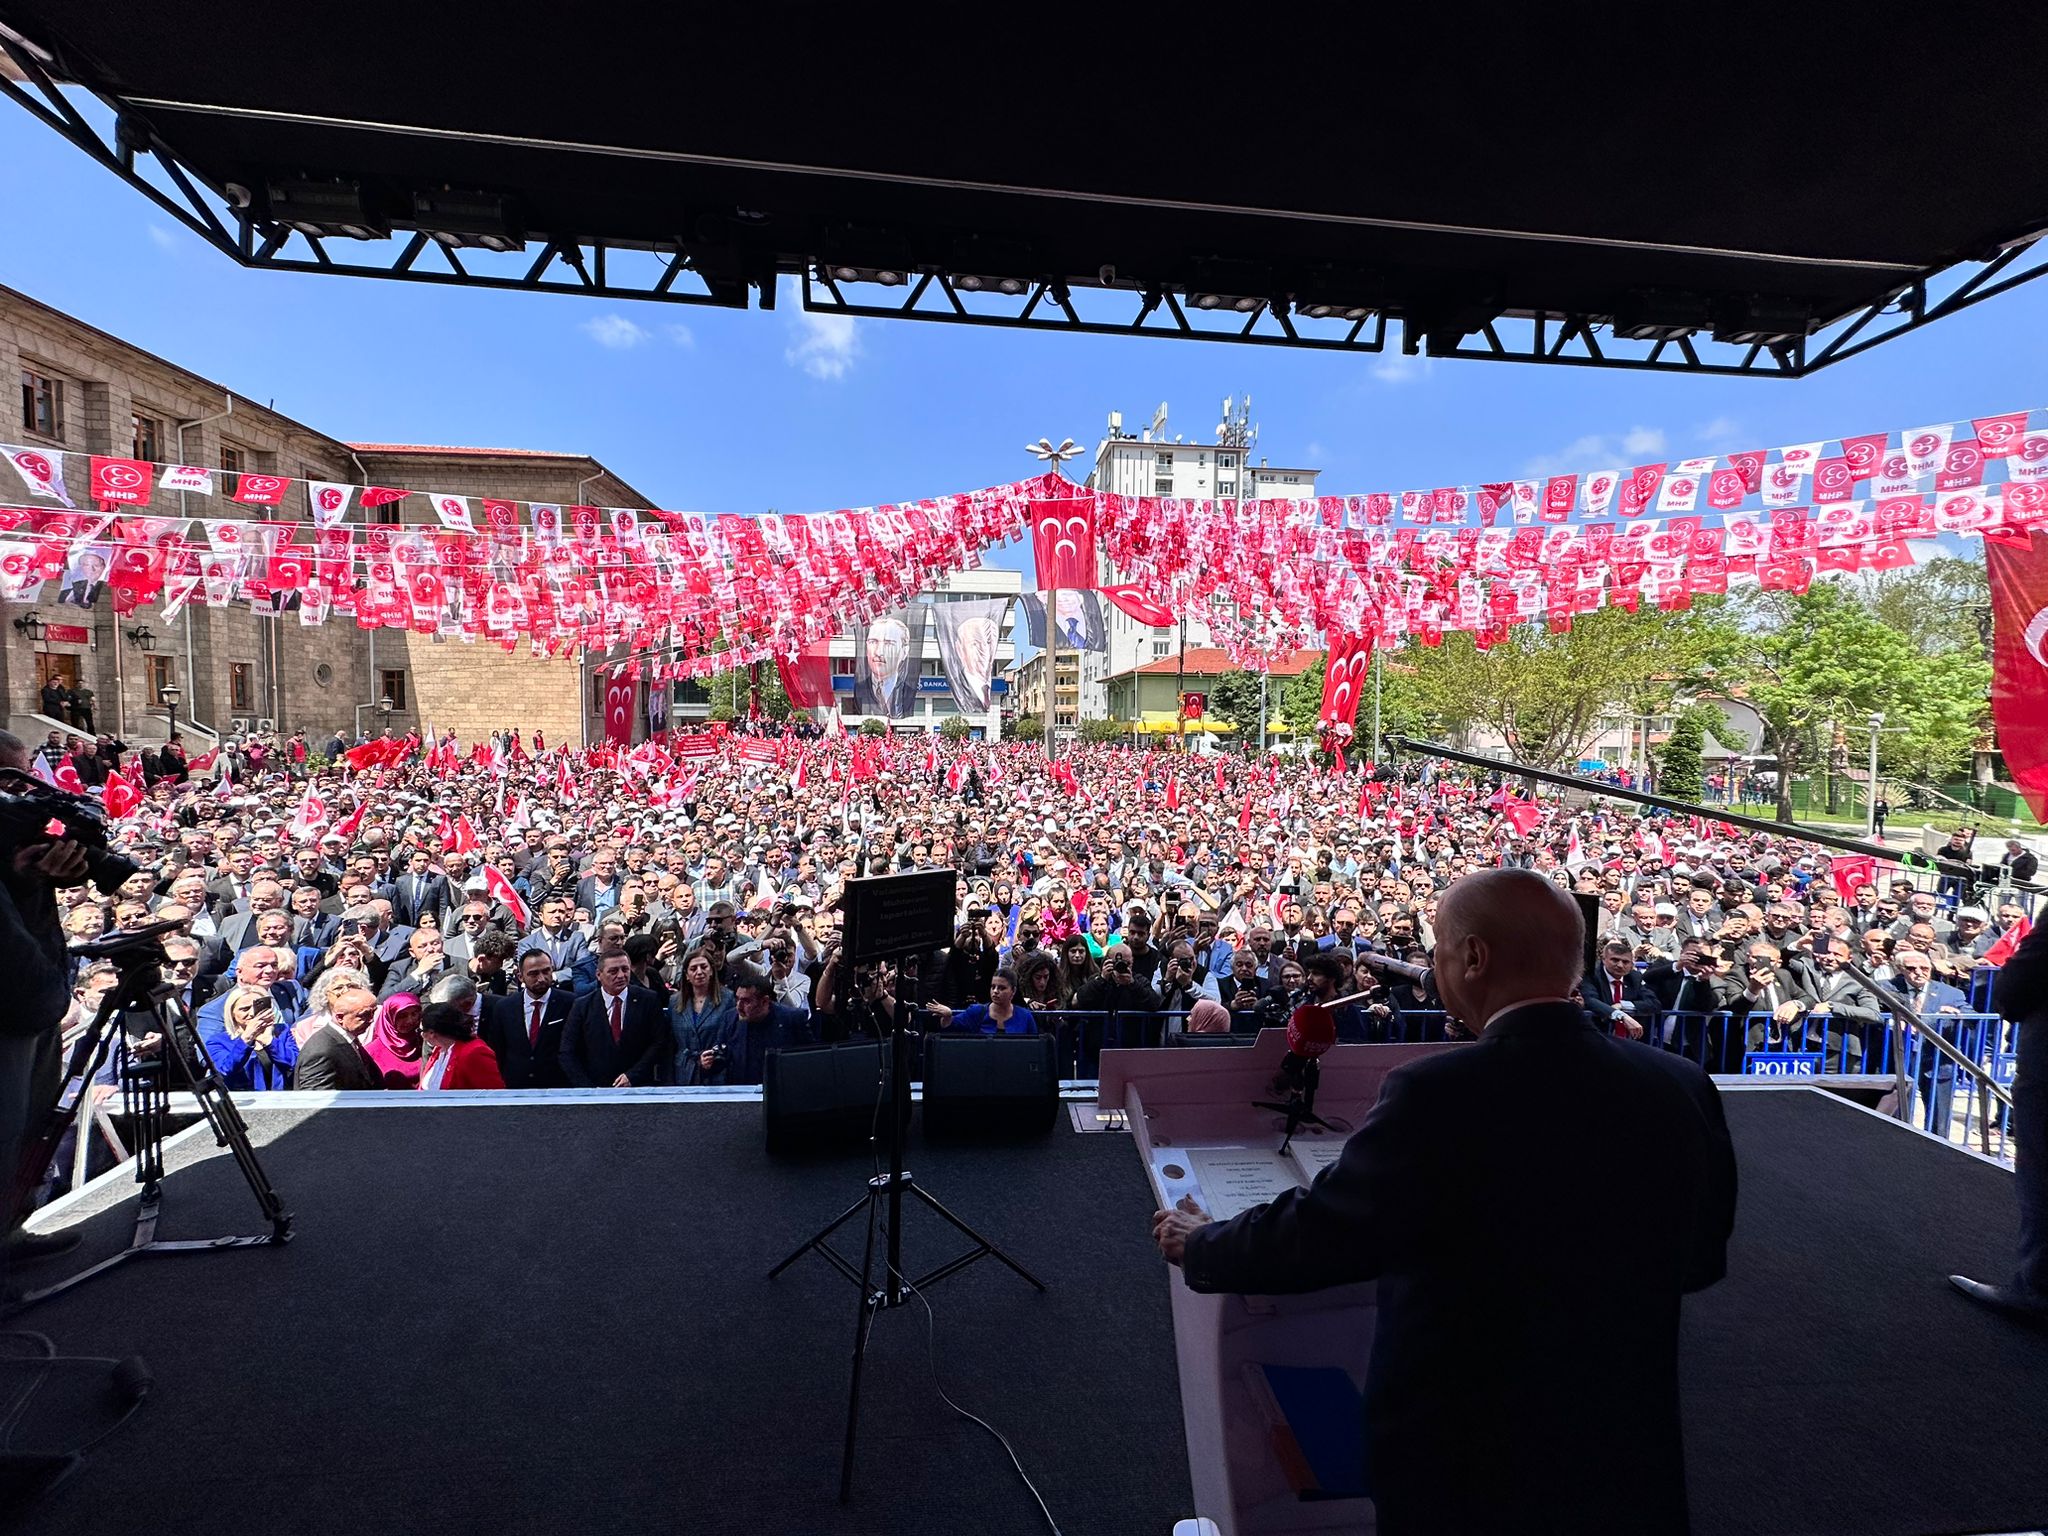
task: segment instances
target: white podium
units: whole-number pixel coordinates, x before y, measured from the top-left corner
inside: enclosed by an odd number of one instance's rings
[[[1225,1536],[1288,1532],[1372,1532],[1376,1527],[1370,1498],[1300,1498],[1291,1484],[1247,1375],[1247,1366],[1341,1366],[1362,1387],[1375,1315],[1375,1287],[1367,1282],[1303,1296],[1255,1297],[1195,1294],[1168,1270],[1186,1438],[1196,1510]],[[1285,1030],[1266,1029],[1251,1046],[1104,1051],[1101,1056],[1098,1104],[1124,1111],[1157,1194],[1167,1205],[1196,1188],[1198,1158],[1180,1155],[1232,1148],[1277,1150],[1284,1136],[1284,1116],[1252,1107],[1254,1099],[1274,1100],[1270,1085],[1285,1052]],[[1322,1056],[1316,1113],[1355,1126],[1375,1102],[1386,1074],[1406,1062],[1455,1045],[1339,1045]],[[1309,1164],[1333,1155],[1343,1135],[1305,1131],[1295,1137]]]

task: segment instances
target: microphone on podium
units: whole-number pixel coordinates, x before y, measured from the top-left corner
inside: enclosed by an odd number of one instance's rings
[[[1279,1071],[1272,1084],[1272,1092],[1284,1092],[1299,1089],[1307,1073],[1308,1066],[1336,1044],[1336,1021],[1332,1007],[1312,1002],[1302,1004],[1294,1009],[1288,1021],[1286,1034],[1287,1050],[1281,1061]]]

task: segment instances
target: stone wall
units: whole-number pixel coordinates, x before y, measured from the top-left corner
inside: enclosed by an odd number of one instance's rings
[[[60,604],[49,585],[33,609],[47,624],[85,626],[88,641],[34,643],[12,624],[32,609],[19,603],[0,610],[0,714],[42,735],[24,716],[38,707],[39,652],[76,658],[80,678],[96,692],[95,724],[141,744],[162,739],[165,714],[148,687],[149,655],[170,658],[170,678],[183,690],[179,719],[226,731],[236,719],[273,719],[281,730],[304,728],[317,745],[335,729],[375,728],[384,672],[403,672],[404,705],[390,719],[398,731],[428,723],[472,737],[507,725],[544,729],[550,741],[574,741],[602,712],[587,710],[585,669],[572,661],[548,661],[481,642],[439,641],[394,630],[363,632],[344,616],[318,626],[252,612],[247,603],[211,610],[196,602],[169,624],[154,605],[118,620],[104,592],[91,611]],[[245,471],[530,501],[645,507],[650,503],[587,456],[512,450],[366,451],[362,452],[17,293],[0,287],[0,442],[65,451],[67,489],[78,508],[88,507],[89,454],[130,455],[137,413],[161,424],[158,459],[219,468],[233,452]],[[62,383],[63,432],[45,437],[24,426],[20,379],[24,367]],[[225,499],[232,483],[223,481],[221,497],[159,494],[146,511],[155,516],[234,517],[250,510]],[[10,468],[0,465],[0,504],[50,506],[26,494]],[[282,509],[287,516],[304,519],[303,488],[293,486]],[[133,636],[145,627],[154,639],[146,652]],[[405,521],[431,520],[423,506]]]

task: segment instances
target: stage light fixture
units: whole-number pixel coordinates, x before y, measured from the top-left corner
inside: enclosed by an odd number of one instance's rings
[[[390,236],[390,224],[370,211],[360,184],[349,182],[286,181],[269,183],[267,190],[270,217],[307,237],[341,237],[375,241]]]
[[[1354,322],[1369,318],[1373,311],[1369,306],[1315,302],[1297,306],[1296,312],[1305,318],[1314,319],[1341,319]]]
[[[1028,280],[1022,278],[968,273],[953,276],[950,280],[955,289],[967,292],[992,292],[1010,296],[1021,296],[1030,286]]]
[[[1753,294],[1746,297],[1723,302],[1717,309],[1714,321],[1713,338],[1716,342],[1774,347],[1785,346],[1802,339],[1811,332],[1814,322],[1810,309],[1800,301]]]
[[[826,271],[835,282],[867,282],[887,286],[901,286],[907,282],[909,274],[903,269],[891,267],[866,267],[834,264],[827,267]]]
[[[1205,311],[1229,310],[1241,313],[1250,313],[1259,309],[1266,301],[1255,297],[1211,292],[1201,292],[1190,295],[1192,307]]]
[[[1636,290],[1629,294],[1625,302],[1617,306],[1612,319],[1612,333],[1618,337],[1634,340],[1669,341],[1688,336],[1708,327],[1712,322],[1708,300],[1701,294],[1660,290]]]
[[[445,247],[472,248],[503,252],[525,249],[525,231],[509,200],[495,194],[444,189],[413,194],[412,224]]]

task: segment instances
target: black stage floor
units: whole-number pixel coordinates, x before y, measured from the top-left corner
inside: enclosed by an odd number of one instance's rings
[[[854,1289],[814,1256],[770,1285],[765,1268],[859,1193],[862,1159],[772,1163],[759,1151],[758,1106],[619,1103],[262,1111],[252,1118],[269,1169],[300,1220],[289,1249],[137,1261],[21,1318],[72,1351],[146,1355],[160,1384],[152,1401],[21,1525],[35,1532],[101,1532],[138,1520],[165,1529],[494,1531],[1036,1532],[1041,1518],[995,1443],[936,1400],[921,1308],[882,1318],[870,1358],[860,1482],[850,1509],[834,1502]],[[2016,1531],[2048,1522],[2048,1337],[2017,1331],[1947,1293],[1947,1271],[2004,1272],[2013,1218],[2009,1175],[1810,1091],[1728,1095],[1744,1188],[1729,1281],[1687,1304],[1684,1392],[1695,1530],[1705,1536]],[[953,1396],[1007,1433],[1065,1531],[1159,1533],[1191,1511],[1165,1283],[1145,1235],[1149,1190],[1128,1137],[1062,1130],[1030,1149],[912,1148],[919,1178],[1050,1283],[1042,1297],[990,1260],[935,1287],[940,1363]],[[170,1178],[165,1236],[255,1230],[253,1202],[227,1162],[212,1154]],[[132,1198],[90,1216],[86,1259],[126,1241]],[[906,1226],[920,1268],[955,1250],[939,1222],[921,1215]],[[1628,1426],[1588,1426],[1589,1459],[1627,1456]]]

